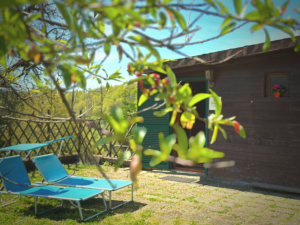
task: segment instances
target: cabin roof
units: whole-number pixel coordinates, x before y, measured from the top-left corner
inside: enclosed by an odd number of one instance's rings
[[[238,58],[254,55],[262,54],[267,53],[288,49],[292,49],[296,47],[297,42],[300,38],[300,36],[296,36],[296,42],[294,42],[289,38],[284,39],[280,40],[272,41],[269,49],[264,53],[263,48],[264,43],[262,43],[231,49],[199,55],[195,56],[206,61],[210,63],[215,63],[224,60],[229,61],[233,59]],[[183,58],[175,61],[169,61],[163,64],[169,65],[173,69],[181,68],[186,67],[198,65],[205,65],[193,59],[189,58]],[[149,69],[145,71],[148,74],[155,71]],[[234,56],[228,60],[226,59],[234,54]]]

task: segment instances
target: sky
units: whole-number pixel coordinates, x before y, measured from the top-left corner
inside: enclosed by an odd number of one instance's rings
[[[263,30],[252,33],[251,34],[250,29],[253,24],[247,24],[242,27],[217,39],[201,44],[186,46],[180,50],[190,56],[200,55],[203,54],[220,51],[261,43],[265,42],[265,34]],[[220,33],[219,28],[224,19],[212,16],[204,15],[193,27],[197,26],[202,28],[194,35],[190,42],[204,40],[216,36]],[[115,47],[112,46],[109,58],[104,62],[103,67],[109,74],[111,74],[120,68],[124,81],[134,78],[128,75],[127,69],[127,65],[130,61],[124,54],[122,60],[119,64],[118,54]],[[289,6],[284,15],[286,17],[291,16],[300,22],[300,14],[293,10],[295,7],[300,8],[300,0],[290,0]],[[168,59],[179,59],[184,57],[165,48],[158,48],[161,58]],[[289,38],[289,35],[273,28],[267,27],[272,41],[287,38]],[[161,38],[168,37],[170,33],[167,31],[161,31],[150,29],[145,32],[145,33],[150,36],[157,38]],[[233,2],[233,0],[220,0],[231,12],[235,13]],[[99,49],[96,53],[95,63],[100,63],[105,56],[103,49]],[[89,80],[87,83],[87,88],[91,89],[99,87],[98,83],[94,80]],[[276,6],[281,6],[286,0],[272,0]],[[200,14],[196,12],[191,12],[190,22]],[[183,11],[179,11],[187,21],[189,11]],[[122,48],[131,53],[131,49],[128,45],[122,44]],[[180,43],[184,42],[185,36],[178,39],[172,43]],[[254,9],[251,4],[248,3],[248,7],[246,13]],[[112,85],[122,84],[120,82],[110,81],[108,82]],[[106,27],[105,32],[108,34],[112,32],[110,27]],[[203,0],[194,0],[194,3],[203,3]],[[192,0],[183,0],[184,3],[190,4]],[[293,33],[296,35],[300,35],[300,30]],[[104,71],[98,75],[105,75]],[[209,11],[215,11],[212,7]],[[142,51],[146,54],[148,51]],[[105,85],[104,81],[101,85]],[[247,0],[243,0],[244,3]]]

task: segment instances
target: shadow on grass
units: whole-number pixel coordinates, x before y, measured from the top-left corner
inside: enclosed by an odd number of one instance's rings
[[[42,212],[46,210],[50,210],[42,214],[36,216],[36,219],[46,219],[58,221],[71,220],[74,222],[81,222],[78,208],[74,207],[69,201],[64,201],[63,207],[52,210],[51,209],[60,205],[60,201],[40,198],[39,197],[37,207],[38,213]],[[95,222],[116,214],[123,214],[129,212],[133,212],[145,206],[147,204],[136,202],[130,202],[113,211],[108,211],[101,214],[96,217],[89,220],[86,222]],[[94,199],[89,199],[85,201],[81,201],[81,206],[84,219],[105,210],[102,198],[98,198]],[[22,205],[28,204],[29,207],[19,207],[18,212],[22,214],[27,216],[34,215],[34,205],[33,201],[31,202],[27,201]],[[112,206],[121,204],[123,201],[112,201]]]
[[[247,183],[239,182],[231,182],[229,181],[225,182],[221,182],[210,180],[209,181],[207,180],[201,181],[201,180],[194,183],[205,186],[212,186],[218,188],[224,188],[236,190],[240,191],[249,192],[260,194],[269,195],[277,197],[289,198],[294,199],[300,199],[300,195],[299,194],[286,192],[273,190],[257,188],[248,186],[248,184]]]
[[[259,188],[255,187],[250,187],[247,182],[238,181],[238,180],[208,177],[203,174],[191,173],[184,173],[186,172],[178,173],[174,172],[156,171],[150,171],[153,173],[163,174],[167,174],[171,176],[169,176],[160,178],[161,179],[168,178],[164,180],[167,180],[176,182],[187,183],[192,183],[197,184],[200,186],[210,186],[218,188],[224,188],[236,190],[240,191],[251,192],[259,194],[269,195],[279,197],[294,199],[300,200],[300,194],[281,191],[272,190]],[[177,176],[188,176],[193,177],[193,179],[185,178],[181,178]],[[191,180],[199,180],[195,182]]]

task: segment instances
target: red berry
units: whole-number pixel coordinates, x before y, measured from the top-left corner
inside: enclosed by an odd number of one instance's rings
[[[77,82],[76,79],[76,74],[72,74],[71,79],[72,83],[76,83]]]
[[[159,75],[155,73],[153,75],[156,79],[160,79],[160,75]]]
[[[170,79],[168,77],[164,79],[163,80],[163,85],[168,85],[170,83]]]
[[[140,28],[141,26],[140,22],[137,22],[137,21],[133,23],[133,26]]]
[[[140,75],[142,74],[138,71],[135,71],[135,75],[138,77],[142,76]]]
[[[142,81],[138,81],[138,85],[141,89],[143,86],[143,82]]]
[[[130,63],[128,63],[127,68],[128,68],[128,72],[131,72]]]
[[[175,101],[175,97],[173,96],[169,96],[169,98],[168,98],[170,102],[174,102]]]
[[[236,133],[238,133],[239,135],[240,131],[240,124],[236,121],[231,122],[233,123]]]
[[[284,14],[287,8],[288,7],[281,7],[281,14]]]
[[[142,93],[146,93],[147,91],[147,89],[143,87],[143,82],[142,81],[138,81],[138,85],[139,87],[142,92]]]

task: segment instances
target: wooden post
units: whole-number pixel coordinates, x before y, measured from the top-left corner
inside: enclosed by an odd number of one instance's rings
[[[7,146],[11,146],[12,144],[12,125],[11,127],[12,120],[6,120],[9,122],[7,123],[8,129],[8,141]]]
[[[77,153],[79,154],[81,151],[82,140],[83,141],[81,138],[82,130],[82,124],[83,123],[79,122],[79,131],[77,131],[81,133],[78,133],[79,137],[78,138],[78,146]],[[79,115],[83,114],[82,113],[82,110],[80,110]]]
[[[46,137],[46,141],[49,141],[50,139],[50,123],[47,123],[47,127],[46,132],[47,132]],[[47,149],[48,154],[50,150],[52,146],[52,143],[51,145],[50,143],[51,147],[50,147],[48,144]],[[47,111],[48,116],[49,115],[50,115],[51,112],[49,108]]]

